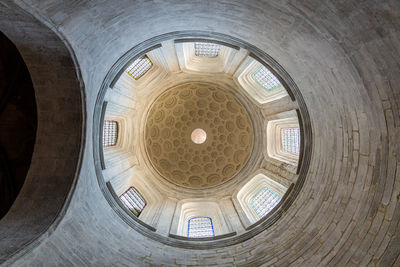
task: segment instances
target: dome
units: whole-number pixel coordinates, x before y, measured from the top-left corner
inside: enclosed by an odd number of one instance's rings
[[[224,40],[228,37],[217,33],[207,39],[200,33],[188,32],[186,36],[181,34],[179,40],[172,34],[148,40],[145,52],[133,48],[115,64],[123,69],[110,72],[105,81],[103,99],[98,98],[100,121],[95,127],[101,134],[101,139],[94,138],[94,143],[100,142],[100,151],[95,150],[95,157],[99,156],[99,182],[110,204],[124,220],[131,222],[136,230],[151,238],[165,242],[162,238],[168,238],[168,244],[178,246],[185,244],[198,248],[214,246],[219,247],[242,242],[273,223],[281,216],[282,208],[295,198],[302,186],[308,166],[306,162],[311,153],[311,127],[302,120],[308,116],[307,107],[299,104],[294,94],[298,89],[284,70],[264,53],[256,56],[254,48],[239,40],[231,43]],[[286,172],[276,173],[275,168],[282,168]]]
[[[12,192],[16,198],[0,222],[0,265],[12,266],[293,266],[399,266],[400,181],[399,176],[399,33],[399,1],[235,1],[61,1],[3,0],[0,6],[0,31],[14,44],[21,58],[2,63],[0,87],[9,93],[0,94],[0,124],[8,127],[11,119],[25,125],[16,133],[1,127],[0,150],[0,179],[3,197]],[[212,88],[231,100],[218,105],[219,126],[213,123],[218,113],[199,107],[196,92],[180,111],[164,108],[173,102],[158,102],[176,89],[187,90],[191,85]],[[28,104],[18,85],[26,84],[18,73],[25,68],[34,91]],[[23,102],[36,109],[26,113],[32,120],[37,113],[37,125],[18,116],[18,104]],[[161,110],[183,123],[166,127],[166,120],[158,121]],[[17,137],[33,137],[23,161],[14,157],[27,143]],[[237,120],[227,102],[238,103],[242,119]],[[199,156],[203,146],[211,154]],[[158,133],[149,124],[160,123]],[[18,184],[12,183],[12,174],[18,175]]]
[[[227,181],[240,170],[246,162],[252,150],[253,140],[253,128],[246,110],[233,95],[211,84],[199,83],[189,83],[169,89],[154,101],[145,122],[145,140],[146,150],[150,160],[157,171],[166,179],[179,185],[194,188],[204,188],[216,185]]]

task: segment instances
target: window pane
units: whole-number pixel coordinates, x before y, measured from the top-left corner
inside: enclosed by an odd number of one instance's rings
[[[283,150],[284,151],[292,154],[299,155],[300,151],[300,129],[298,128],[286,128],[281,130],[281,138]]]
[[[116,145],[118,136],[118,123],[115,121],[104,120],[103,133],[103,145],[104,147]]]
[[[261,66],[253,75],[253,77],[257,83],[258,83],[263,87],[268,90],[271,90],[279,86],[280,85],[280,81],[264,66]]]
[[[149,58],[145,55],[137,59],[130,65],[126,71],[136,80],[140,78],[142,76],[151,68],[152,64],[152,63]]]
[[[215,236],[213,226],[212,219],[208,217],[195,217],[188,220],[188,232],[187,236],[189,237],[193,237],[197,238],[202,237],[211,237]]]
[[[144,208],[146,205],[146,203],[144,199],[141,195],[135,188],[131,187],[127,190],[127,191],[120,196],[120,199],[123,203],[129,210],[133,210],[140,214],[140,213]]]
[[[252,199],[250,203],[259,216],[261,218],[265,216],[267,214],[280,202],[281,198],[268,188],[264,188],[258,192]]]
[[[217,44],[209,43],[196,42],[195,45],[195,56],[208,57],[213,58],[211,57],[216,57],[218,56],[220,51],[221,45]]]

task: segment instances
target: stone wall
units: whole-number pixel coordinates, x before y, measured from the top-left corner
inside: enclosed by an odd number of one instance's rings
[[[31,164],[23,186],[18,196],[10,210],[0,222],[0,264],[13,255],[24,253],[23,250],[35,247],[55,228],[65,212],[64,205],[68,203],[73,190],[79,168],[80,152],[84,124],[83,117],[83,94],[79,76],[79,71],[74,64],[74,59],[68,48],[68,43],[46,26],[11,2],[7,1],[0,4],[0,30],[15,44],[27,67],[32,80],[37,108],[37,131]],[[20,147],[24,144],[20,143],[15,146]]]
[[[85,84],[87,110],[84,155],[76,189],[60,223],[24,256],[8,259],[16,265],[167,265],[216,265],[220,266],[241,265],[300,265],[304,266],[345,265],[365,266],[369,264],[382,266],[399,265],[400,237],[399,225],[400,213],[399,109],[400,51],[400,7],[398,1],[292,1],[242,1],[138,2],[107,1],[100,3],[89,1],[27,1],[16,1],[40,19],[45,21],[68,40],[78,60]],[[271,227],[248,241],[220,249],[196,250],[171,247],[143,237],[132,229],[115,214],[100,192],[94,171],[92,149],[92,115],[98,91],[107,72],[120,56],[133,46],[153,36],[179,30],[201,30],[225,33],[245,40],[271,55],[285,68],[300,88],[310,113],[313,130],[313,151],[310,169],[301,193],[283,217]],[[55,121],[40,119],[40,105],[38,105],[39,125],[53,125]],[[16,27],[5,23],[6,19],[2,19],[1,25],[11,30]],[[75,100],[68,107],[78,111]],[[2,14],[8,7],[1,6]],[[8,245],[1,244],[2,252]]]

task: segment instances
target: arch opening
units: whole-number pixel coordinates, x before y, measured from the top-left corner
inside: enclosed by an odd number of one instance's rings
[[[55,229],[63,217],[70,201],[80,169],[83,148],[84,120],[83,85],[80,72],[69,44],[41,21],[22,9],[14,3],[10,2],[0,8],[1,25],[0,29],[15,46],[26,65],[33,85],[37,114],[37,126],[36,136],[30,135],[30,140],[34,145],[31,161],[21,189],[8,212],[0,221],[0,263],[10,260],[36,246],[41,242],[41,237],[50,229]],[[33,131],[34,124],[30,127]]]
[[[37,120],[35,96],[32,81],[25,63],[22,58],[17,49],[13,44],[4,34],[0,32],[0,92],[0,190],[0,220],[9,211],[23,185],[30,165],[33,152],[37,126]]]

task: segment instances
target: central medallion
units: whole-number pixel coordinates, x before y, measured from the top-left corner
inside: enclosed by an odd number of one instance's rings
[[[240,102],[232,94],[221,89],[214,85],[203,83],[190,83],[180,85],[166,91],[155,100],[150,109],[146,120],[145,131],[145,144],[148,157],[150,161],[159,174],[169,181],[182,186],[193,188],[208,188],[223,183],[237,174],[247,161],[252,151],[254,135],[252,123],[246,110]]]
[[[194,130],[193,131],[191,135],[191,139],[194,143],[198,144],[202,144],[206,141],[207,135],[205,131],[202,129],[198,128]]]

